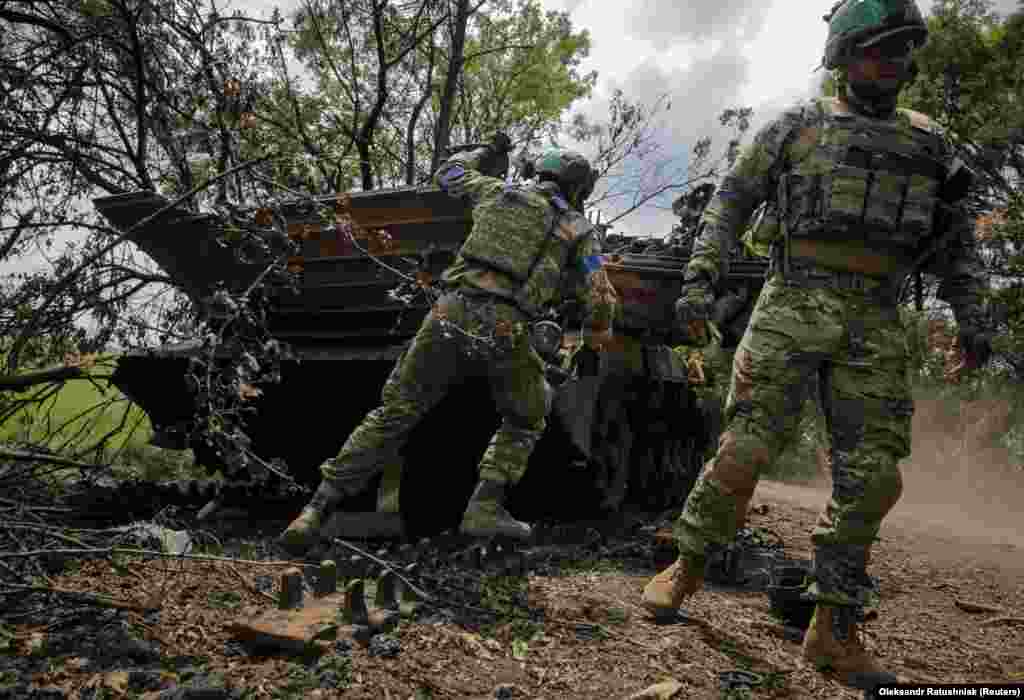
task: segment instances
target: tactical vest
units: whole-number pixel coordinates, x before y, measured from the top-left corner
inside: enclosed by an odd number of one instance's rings
[[[778,198],[787,235],[795,239],[860,242],[879,252],[910,256],[930,233],[938,201],[939,188],[946,175],[943,140],[925,116],[900,109],[895,120],[879,120],[853,113],[836,99],[823,99],[817,103],[824,116],[815,126],[805,127],[795,135],[794,147],[801,156],[780,179]]]
[[[568,204],[554,193],[545,190],[543,186],[517,187],[506,186],[500,196],[486,199],[475,207],[473,213],[474,225],[461,250],[461,256],[469,263],[495,269],[518,283],[518,290],[504,290],[528,313],[533,314],[539,311],[526,301],[522,294],[528,283],[541,285],[554,291],[559,289],[560,277],[567,263],[571,247],[576,241],[575,237],[562,235],[561,226],[568,213]],[[552,252],[557,263],[553,265],[544,259]]]

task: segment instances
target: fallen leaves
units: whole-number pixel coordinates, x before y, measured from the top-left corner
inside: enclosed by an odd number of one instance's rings
[[[267,227],[271,226],[273,223],[273,210],[269,208],[258,208],[254,216],[254,221],[257,225]]]
[[[417,286],[423,289],[426,289],[430,287],[434,280],[433,276],[430,272],[424,271],[419,271],[415,273],[415,278]]]

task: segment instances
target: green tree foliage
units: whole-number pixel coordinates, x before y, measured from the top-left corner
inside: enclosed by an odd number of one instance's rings
[[[459,141],[470,142],[481,140],[497,129],[510,129],[517,142],[526,145],[544,137],[555,138],[564,112],[575,100],[589,96],[596,79],[596,72],[580,74],[579,65],[589,52],[590,42],[587,30],[574,32],[567,13],[557,12],[542,13],[538,0],[519,0],[503,3],[500,11],[475,16],[476,30],[467,45],[458,114]]]
[[[1024,8],[1006,19],[994,14],[989,0],[942,0],[936,4],[929,19],[930,41],[915,55],[920,71],[916,80],[901,96],[901,105],[929,114],[945,128],[979,178],[970,200],[970,206],[979,219],[977,238],[992,281],[993,325],[998,334],[997,345],[1001,360],[1018,380],[1024,377],[1024,154],[1024,22]]]
[[[304,155],[315,160],[321,189],[341,189],[355,178],[364,189],[425,180],[444,154],[453,134],[458,142],[482,141],[498,128],[511,134],[515,142],[526,145],[558,130],[562,113],[575,100],[589,94],[596,75],[579,73],[578,66],[590,48],[587,32],[575,32],[566,13],[542,12],[538,0],[497,1],[450,6],[430,0],[399,5],[370,1],[306,0],[292,18],[295,28],[279,57],[276,90],[265,105],[275,124],[302,145]],[[313,85],[304,86],[287,74],[286,47],[314,75]]]

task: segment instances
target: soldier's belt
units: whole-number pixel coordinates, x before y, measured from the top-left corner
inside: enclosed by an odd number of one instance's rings
[[[536,314],[531,314],[526,310],[514,299],[499,293],[474,287],[464,284],[450,285],[446,291],[467,300],[475,302],[486,302],[499,303],[513,308],[520,313],[528,320],[535,318]]]
[[[787,283],[803,287],[818,288],[827,288],[858,291],[877,297],[881,300],[894,301],[895,293],[888,283],[887,279],[874,277],[857,272],[834,270],[805,259],[790,258],[788,271],[783,271],[781,264],[773,260],[770,266],[770,274],[779,274]]]

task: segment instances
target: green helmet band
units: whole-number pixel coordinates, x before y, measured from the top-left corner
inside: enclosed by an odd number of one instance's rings
[[[585,157],[574,151],[563,149],[552,149],[542,154],[535,162],[535,173],[539,176],[547,176],[557,182],[567,196],[578,196],[581,204],[592,192],[596,178],[596,174]]]
[[[830,70],[846,63],[856,49],[874,45],[887,40],[905,36],[907,43],[915,47],[921,46],[927,37],[927,25],[914,0],[844,0],[835,5],[832,12],[825,17],[829,27],[823,65]]]

